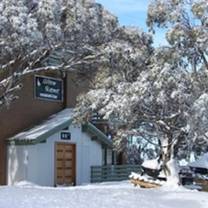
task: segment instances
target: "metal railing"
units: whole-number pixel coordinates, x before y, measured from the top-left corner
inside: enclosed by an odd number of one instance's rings
[[[141,172],[141,166],[139,165],[108,165],[104,166],[92,166],[91,169],[91,181],[92,183],[97,182],[113,181],[117,181],[128,180],[131,173],[132,172],[137,172],[137,173]]]

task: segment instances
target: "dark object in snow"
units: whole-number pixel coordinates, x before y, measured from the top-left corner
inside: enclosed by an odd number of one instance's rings
[[[184,186],[189,189],[195,189],[201,191],[208,191],[208,181],[207,172],[202,168],[195,168],[187,166],[183,167],[181,167],[179,174],[180,180],[180,184]]]
[[[144,167],[142,167],[142,171],[143,170],[141,175],[147,174],[147,175],[152,177],[153,179],[157,179],[159,175],[160,171],[161,170],[156,169],[152,169]]]
[[[166,177],[160,176],[161,169],[157,170],[159,169],[152,169],[144,167],[142,167],[142,171],[141,175],[145,175],[145,174],[151,177],[153,181],[154,180],[167,181]]]
[[[184,166],[182,167],[181,167],[179,172],[180,184],[183,185],[192,185],[193,183],[193,178],[194,180],[193,173],[189,167],[188,166]]]
[[[208,174],[208,169],[199,167],[190,167],[190,168],[193,172],[197,174],[197,173],[200,174],[204,175]]]
[[[167,178],[166,177],[162,177],[158,176],[157,179],[161,181],[167,181]]]
[[[180,177],[180,183],[183,185],[189,185],[193,184],[193,177],[191,176],[184,176]]]

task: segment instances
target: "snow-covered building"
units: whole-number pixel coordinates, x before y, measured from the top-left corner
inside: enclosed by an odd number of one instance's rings
[[[4,107],[0,109],[0,185],[12,184],[20,180],[30,180],[36,183],[44,185],[56,185],[58,180],[55,176],[59,177],[59,173],[66,176],[71,170],[65,172],[58,170],[60,161],[56,161],[56,154],[67,154],[72,151],[69,155],[73,154],[73,183],[78,184],[90,182],[90,165],[102,165],[111,164],[112,157],[111,154],[111,142],[106,135],[109,135],[104,124],[99,126],[89,123],[84,126],[73,126],[72,119],[69,109],[75,108],[77,96],[89,89],[89,79],[83,80],[78,84],[74,82],[77,78],[73,72],[60,73],[60,72],[49,71],[45,72],[40,72],[36,74],[29,74],[22,79],[23,87],[17,94],[19,98],[13,102],[9,108]],[[70,161],[64,163],[72,165]]]
[[[91,166],[100,166],[104,164],[105,156],[108,164],[112,164],[112,144],[111,140],[91,123],[84,125],[72,124],[73,113],[73,109],[65,109],[51,116],[39,125],[32,128],[27,131],[22,132],[8,139],[7,156],[7,183],[11,185],[17,182],[25,180],[37,184],[46,186],[69,185],[77,185],[85,183],[90,183]],[[108,150],[104,152],[104,148]]]

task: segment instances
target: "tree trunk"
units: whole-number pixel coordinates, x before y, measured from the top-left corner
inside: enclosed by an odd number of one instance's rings
[[[167,179],[167,181],[171,181],[171,183],[173,183],[178,184],[179,180],[178,172],[176,166],[175,162],[173,158],[174,158],[174,144],[173,137],[171,133],[170,133],[168,134],[167,135],[167,140],[166,145],[162,145],[161,148],[161,157],[162,167],[161,171],[163,171]]]

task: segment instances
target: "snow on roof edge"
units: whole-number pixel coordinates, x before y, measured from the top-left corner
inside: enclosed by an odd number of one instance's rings
[[[52,131],[53,129],[57,128],[63,124],[67,124],[71,122],[73,118],[73,109],[71,108],[67,108],[59,112],[48,117],[48,119],[44,121],[30,129],[19,133],[12,137],[6,140],[11,141],[18,141],[16,140],[23,141],[28,140],[33,141],[37,139],[48,132]]]

